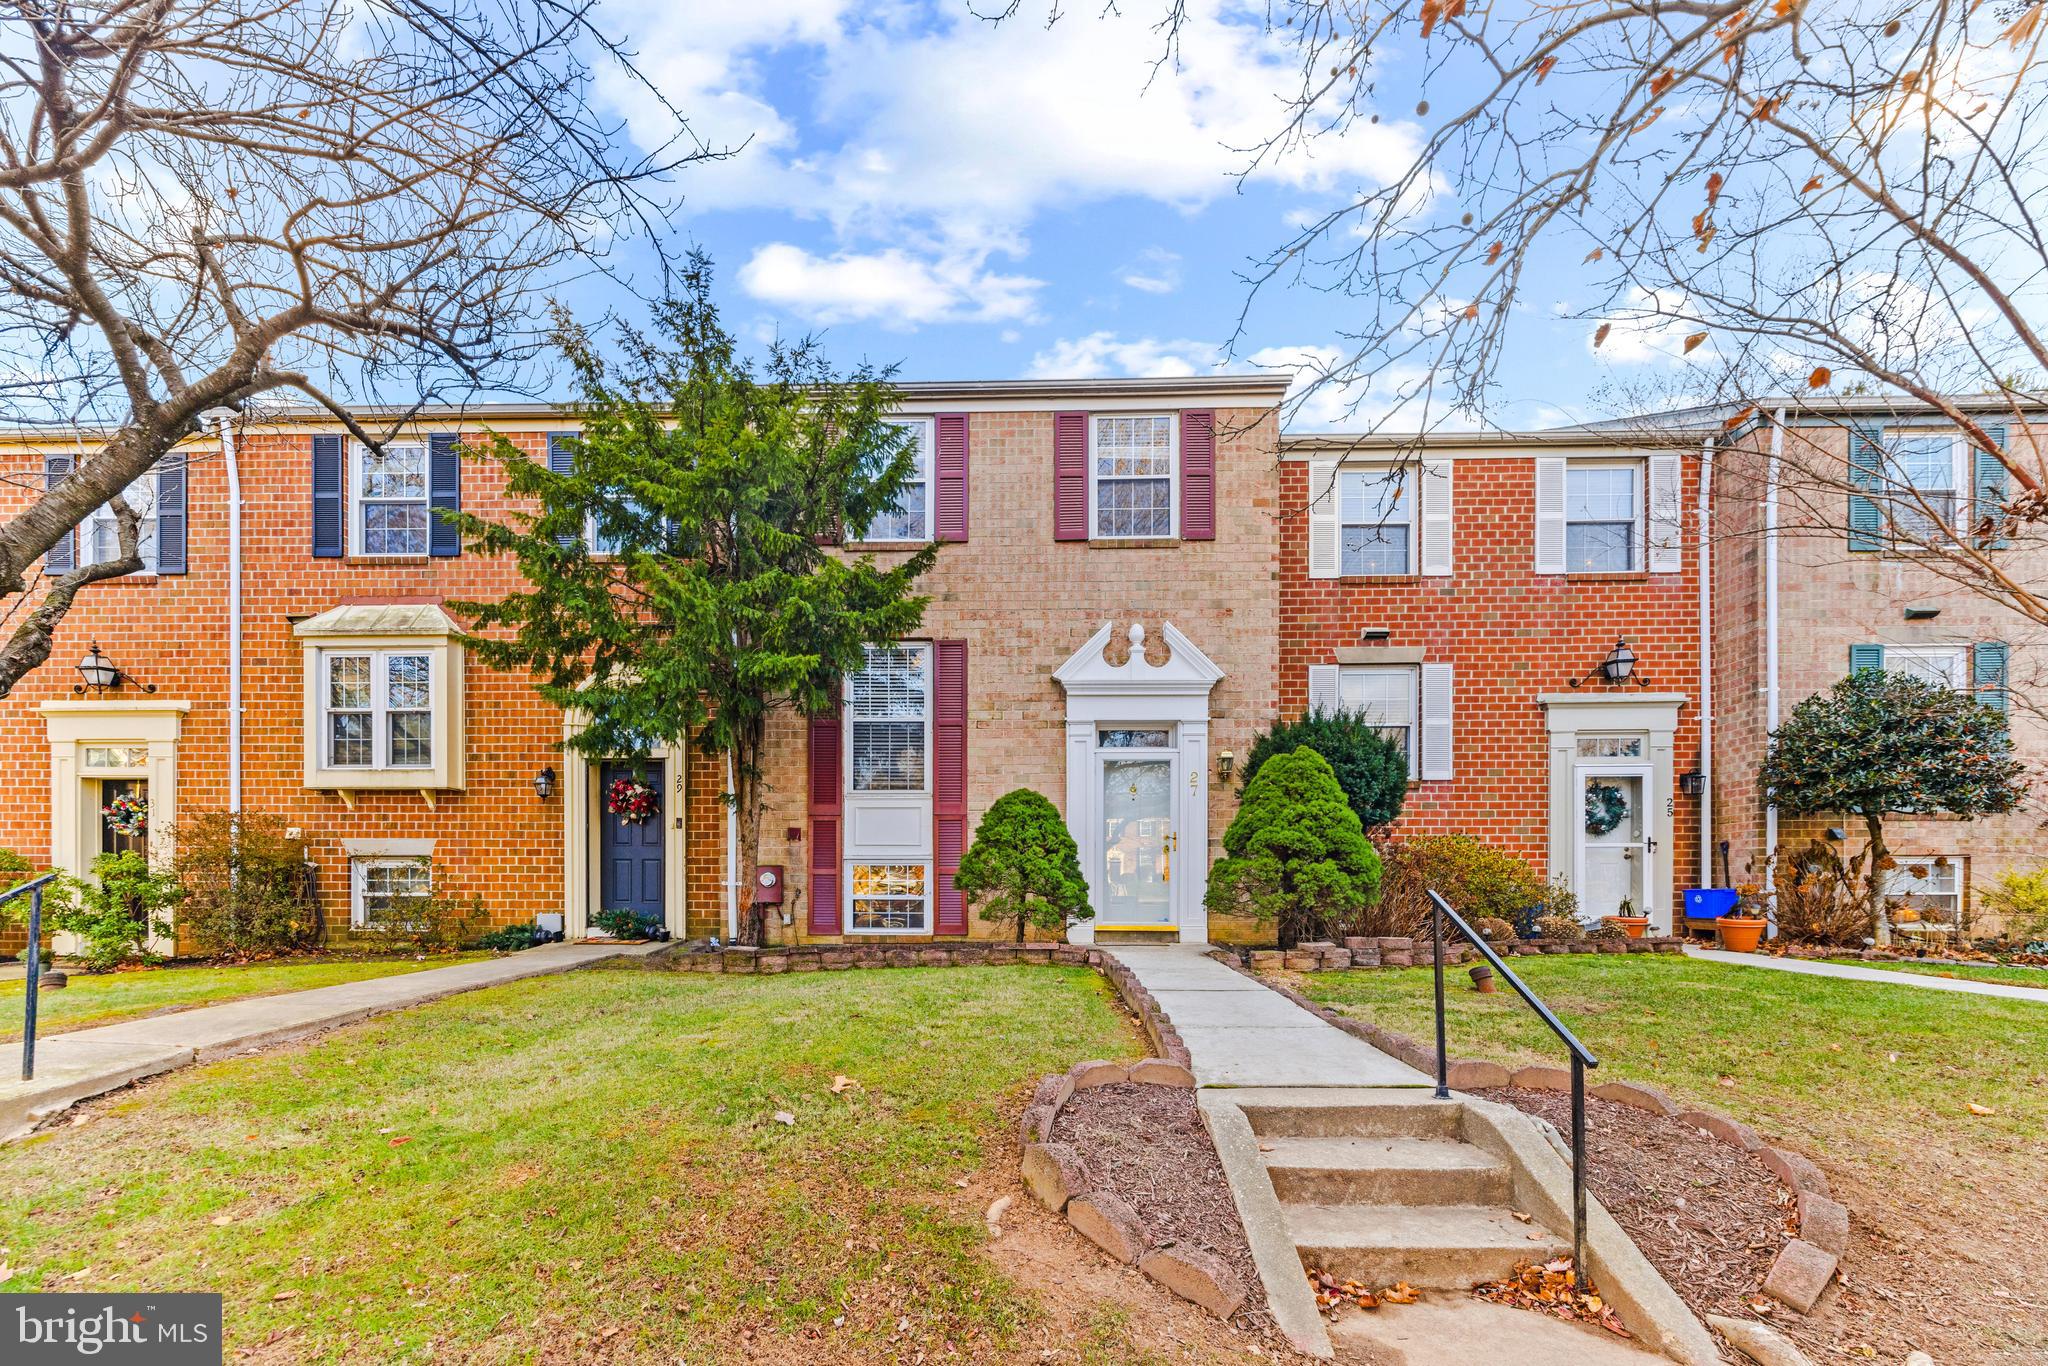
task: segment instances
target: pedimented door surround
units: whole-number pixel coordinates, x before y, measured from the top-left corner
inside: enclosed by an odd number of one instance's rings
[[[1104,796],[1105,760],[1157,758],[1167,763],[1172,776],[1163,818],[1146,805],[1145,820],[1164,820],[1172,840],[1162,847],[1158,831],[1136,832],[1116,854],[1126,862],[1121,874],[1143,883],[1137,858],[1168,859],[1170,876],[1163,881],[1167,907],[1162,921],[1148,911],[1143,919],[1177,933],[1180,942],[1208,942],[1208,926],[1204,900],[1208,869],[1208,769],[1210,694],[1224,672],[1170,622],[1160,623],[1159,636],[1171,654],[1157,666],[1146,659],[1146,629],[1135,622],[1127,628],[1128,656],[1118,665],[1107,658],[1115,623],[1105,622],[1053,675],[1067,694],[1065,818],[1077,844],[1098,918],[1111,902],[1108,825]],[[1069,929],[1072,942],[1094,942],[1094,925],[1080,922]],[[1121,890],[1115,904],[1132,903],[1133,892]]]

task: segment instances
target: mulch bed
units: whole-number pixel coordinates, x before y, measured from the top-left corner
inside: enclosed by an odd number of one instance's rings
[[[1745,1153],[1676,1120],[1590,1096],[1586,1099],[1588,1190],[1618,1222],[1686,1304],[1701,1316],[1711,1313],[1770,1321],[1750,1308],[1777,1253],[1791,1233],[1793,1198],[1776,1177]],[[1568,1140],[1571,1128],[1569,1092],[1502,1088],[1473,1092],[1551,1122]]]
[[[1275,1329],[1254,1262],[1223,1171],[1190,1089],[1146,1084],[1119,1084],[1077,1091],[1055,1118],[1051,1139],[1073,1145],[1084,1157],[1095,1180],[1131,1208],[1143,1222],[1154,1246],[1178,1245],[1204,1250],[1222,1259],[1248,1288],[1245,1301],[1231,1323],[1262,1335]]]

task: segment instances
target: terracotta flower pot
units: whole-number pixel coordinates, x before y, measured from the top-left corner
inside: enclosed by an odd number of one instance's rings
[[[1613,916],[1607,918],[1609,922],[1622,928],[1631,939],[1640,939],[1645,937],[1650,921],[1648,916]]]
[[[1717,924],[1721,946],[1728,951],[1742,953],[1755,952],[1768,922],[1760,918],[1739,917],[1724,915],[1718,919]]]

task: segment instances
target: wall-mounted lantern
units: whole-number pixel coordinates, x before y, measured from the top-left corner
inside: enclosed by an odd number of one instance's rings
[[[533,778],[533,786],[538,798],[544,801],[551,797],[555,788],[557,776],[555,769],[549,765],[538,771]]]

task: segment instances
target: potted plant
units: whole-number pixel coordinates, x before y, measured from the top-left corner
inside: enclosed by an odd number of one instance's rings
[[[1634,908],[1632,898],[1624,896],[1619,903],[1616,914],[1606,918],[1607,922],[1621,928],[1630,939],[1639,939],[1644,937],[1650,922],[1648,915],[1637,914]]]
[[[1746,884],[1737,889],[1739,893],[1737,904],[1733,911],[1718,918],[1716,927],[1721,947],[1728,951],[1741,953],[1756,952],[1768,922],[1762,917],[1754,914],[1757,887]]]

